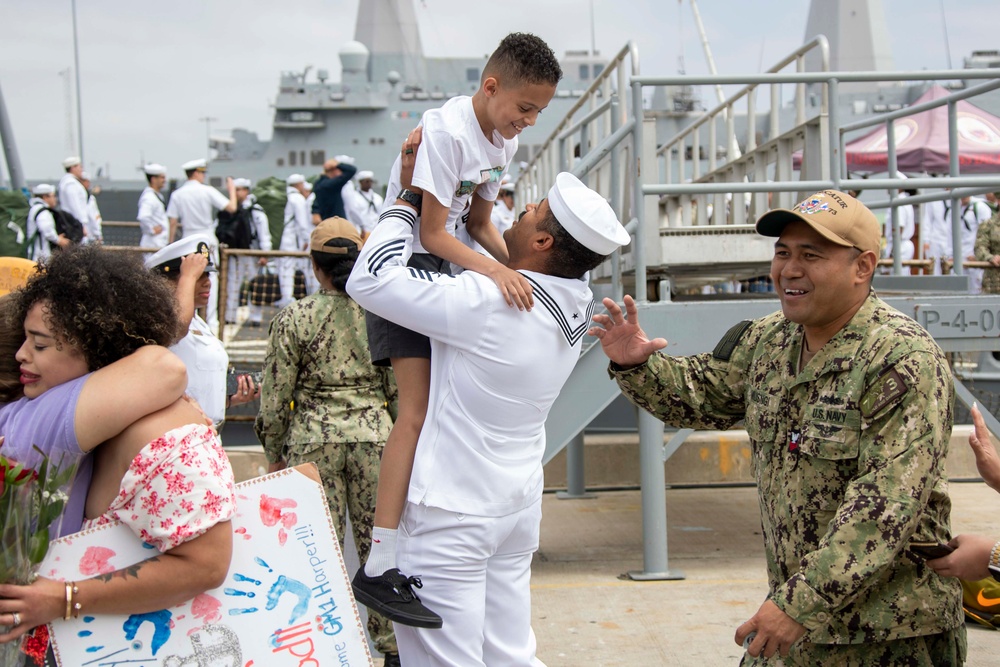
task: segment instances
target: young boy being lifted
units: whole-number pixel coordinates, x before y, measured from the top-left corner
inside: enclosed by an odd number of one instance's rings
[[[472,97],[459,96],[424,114],[419,128],[409,135],[406,146],[420,145],[413,166],[412,187],[401,187],[401,158],[395,160],[385,198],[386,209],[402,201],[417,209],[411,268],[450,274],[454,266],[492,277],[510,307],[530,310],[533,303],[530,283],[519,273],[505,267],[507,249],[490,216],[503,177],[517,149],[519,133],[533,124],[552,98],[563,73],[554,54],[544,41],[532,34],[512,33],[503,39],[484,67],[479,88]],[[352,583],[357,599],[395,622],[420,627],[441,627],[441,617],[422,605],[410,587],[420,581],[402,574],[396,566],[396,533],[407,497],[415,450],[426,413],[430,381],[430,342],[426,337],[369,313],[367,323],[372,359],[377,365],[392,364],[399,391],[399,412],[382,454],[371,551]],[[456,227],[464,220],[469,237],[481,244],[494,259],[478,253],[455,238]],[[404,147],[408,155],[415,149]]]

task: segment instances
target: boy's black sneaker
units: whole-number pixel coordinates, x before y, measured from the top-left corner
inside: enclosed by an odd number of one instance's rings
[[[412,588],[422,588],[421,578],[403,575],[396,567],[378,576],[372,577],[366,576],[363,565],[356,574],[352,582],[353,591],[357,601],[394,622],[414,627],[434,629],[443,627],[441,617],[424,606]]]

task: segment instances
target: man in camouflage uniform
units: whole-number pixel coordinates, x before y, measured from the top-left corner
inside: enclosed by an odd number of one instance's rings
[[[810,197],[794,209],[769,211],[756,224],[759,233],[777,238],[771,273],[783,312],[733,326],[712,353],[676,359],[655,352],[666,345],[664,338],[649,340],[639,326],[634,301],[625,297],[627,319],[614,301],[605,299],[609,314],[595,317],[592,330],[612,361],[610,372],[630,399],[668,424],[680,427],[727,430],[743,419],[752,444],[752,466],[758,487],[770,593],[756,614],[736,630],[738,645],[755,632],[743,664],[762,665],[778,652],[786,665],[902,665],[934,667],[963,664],[967,650],[958,581],[939,577],[906,548],[911,541],[948,542],[950,505],[944,474],[954,399],[951,374],[941,351],[924,329],[880,300],[870,288],[881,237],[878,222],[868,209],[846,194],[827,190]]]
[[[271,465],[270,471],[313,461],[318,467],[342,549],[346,511],[350,512],[354,539],[362,563],[368,557],[382,447],[390,431],[396,410],[396,385],[390,369],[373,367],[369,359],[364,310],[342,290],[362,242],[355,228],[346,220],[335,218],[324,221],[312,231],[310,244],[314,266],[333,261],[331,272],[315,271],[322,290],[282,309],[271,323],[261,385],[261,404],[254,428]],[[369,611],[368,630],[377,650],[387,655],[385,665],[399,665],[398,651],[390,620]]]
[[[992,267],[984,270],[982,285],[982,292],[986,294],[1000,294],[1000,213],[995,213],[992,217],[978,227],[974,249],[975,260],[990,262]]]

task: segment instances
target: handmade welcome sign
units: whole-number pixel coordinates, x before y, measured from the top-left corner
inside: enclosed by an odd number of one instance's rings
[[[224,585],[170,609],[130,616],[86,615],[86,610],[77,620],[52,622],[53,649],[60,666],[97,665],[155,667],[279,667],[372,666],[372,661],[322,487],[314,467],[309,465],[270,474],[238,485],[232,562]],[[119,524],[84,531],[55,541],[39,571],[44,576],[62,580],[79,580],[113,572],[156,555],[158,551],[142,543],[130,530]]]

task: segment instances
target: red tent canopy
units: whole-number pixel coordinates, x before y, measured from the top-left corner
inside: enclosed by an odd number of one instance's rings
[[[894,122],[894,129],[898,170],[908,172],[922,172],[944,174],[949,173],[948,106],[944,105],[939,107],[899,119]],[[1000,172],[1000,119],[963,100],[956,103],[960,174]],[[845,154],[848,171],[883,172],[888,170],[887,131],[884,125],[866,135],[845,145]],[[940,86],[934,86],[916,101],[914,105],[948,96],[949,92]]]

